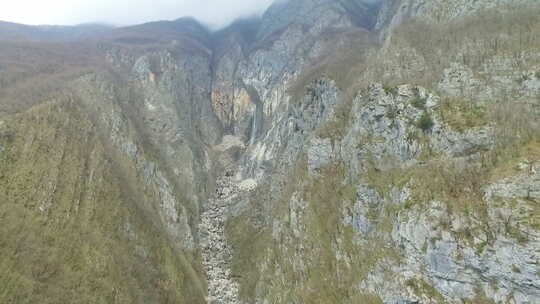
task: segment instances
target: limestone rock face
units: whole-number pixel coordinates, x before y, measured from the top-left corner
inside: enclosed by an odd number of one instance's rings
[[[534,1],[524,0],[481,0],[477,1],[459,0],[450,0],[446,1],[442,0],[425,1],[421,0],[392,0],[388,1],[382,1],[382,6],[376,24],[376,28],[382,28],[392,24],[397,25],[401,22],[412,17],[419,17],[424,18],[432,22],[445,22],[477,14],[483,11],[492,9],[501,10],[508,8],[507,4],[527,6],[535,5]]]
[[[509,58],[496,55],[479,66],[455,61],[443,64],[429,85],[424,86],[409,84],[390,86],[366,77],[372,83],[351,94],[326,75],[310,80],[299,95],[283,89],[284,84],[294,84],[306,70],[306,62],[324,53],[323,49],[306,51],[303,47],[317,29],[327,27],[334,13],[327,13],[327,20],[315,22],[296,46],[309,54],[298,59],[291,47],[301,37],[295,31],[295,15],[278,13],[288,5],[302,12],[305,5],[313,5],[315,0],[275,5],[265,16],[282,19],[289,27],[273,27],[271,18],[261,23],[260,37],[272,37],[272,43],[262,50],[256,49],[240,67],[241,78],[256,91],[255,98],[262,103],[263,126],[248,146],[239,166],[243,177],[257,180],[256,197],[239,198],[231,209],[229,237],[238,255],[256,257],[257,262],[248,270],[242,268],[247,279],[240,279],[240,293],[245,292],[252,303],[289,302],[309,303],[311,298],[338,299],[345,303],[363,303],[376,298],[385,303],[434,303],[493,300],[498,303],[525,303],[538,301],[536,277],[530,275],[537,257],[533,253],[538,246],[536,236],[527,232],[510,235],[497,228],[504,225],[493,218],[493,213],[502,212],[514,198],[507,197],[500,206],[490,193],[494,180],[481,176],[487,155],[499,150],[503,137],[498,120],[489,121],[489,101],[510,95],[526,103],[527,94],[537,94],[534,88],[535,77],[530,71],[519,81],[520,70],[507,65]],[[399,35],[399,25],[412,18],[442,22],[457,22],[506,3],[475,4],[456,2],[411,3],[402,1],[383,2],[376,27],[385,39],[387,34]],[[413,49],[410,53],[415,62],[395,62],[402,65],[400,73],[413,75],[429,64],[427,58]],[[272,239],[252,244],[259,250],[251,255],[241,247],[242,242],[251,238],[241,235],[255,228],[260,237]],[[384,39],[384,44],[373,59],[385,62],[387,55],[394,51],[391,40]],[[325,266],[333,272],[322,285],[309,277]],[[450,194],[456,185],[470,177],[473,184],[458,186],[460,194]],[[358,26],[352,19],[350,23],[334,23],[334,28]],[[493,262],[504,258],[507,266],[497,267]],[[291,280],[298,282],[294,287],[282,283]],[[365,70],[366,75],[375,75],[376,70]],[[529,235],[529,240],[520,242],[520,236]],[[338,282],[349,275],[352,281]],[[535,219],[537,210],[528,209]],[[522,226],[515,221],[507,227]],[[320,1],[317,5],[324,7],[328,2]],[[343,287],[347,292],[335,295]],[[309,16],[300,20],[310,23]]]

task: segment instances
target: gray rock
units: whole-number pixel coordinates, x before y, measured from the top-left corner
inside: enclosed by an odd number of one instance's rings
[[[376,225],[373,221],[381,210],[382,206],[382,199],[376,191],[364,185],[360,185],[357,191],[357,200],[354,206],[351,222],[353,229],[360,234],[367,235],[373,231]]]
[[[307,153],[308,155],[308,166],[309,172],[313,174],[320,169],[330,164],[332,160],[333,149],[331,140],[328,138],[322,139],[315,137],[310,141]]]
[[[482,84],[479,80],[475,79],[472,69],[468,67],[458,63],[453,63],[449,68],[445,69],[441,80],[438,86],[441,91],[450,96],[461,96],[468,95],[472,92],[478,91]]]

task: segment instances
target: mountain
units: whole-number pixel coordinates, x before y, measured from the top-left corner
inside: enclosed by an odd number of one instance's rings
[[[5,40],[21,40],[44,41],[70,41],[79,39],[85,36],[106,32],[112,29],[114,27],[108,25],[93,23],[77,25],[78,26],[31,26],[7,22],[0,21],[0,39]]]
[[[242,19],[215,33],[191,18],[155,22],[134,26],[47,36],[35,28],[0,24],[0,38],[0,235],[0,303],[535,303],[540,301],[540,208],[540,131],[538,105],[540,101],[540,29],[538,1],[394,0],[300,0],[276,2],[260,17]]]

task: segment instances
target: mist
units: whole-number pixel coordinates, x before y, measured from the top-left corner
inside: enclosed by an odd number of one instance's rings
[[[117,0],[113,1],[109,0],[17,0],[4,2],[0,13],[0,20],[33,25],[73,25],[85,23],[105,23],[119,26],[130,25],[159,20],[172,20],[186,16],[192,16],[208,26],[215,29],[225,26],[235,19],[240,17],[258,15],[265,11],[274,0]]]

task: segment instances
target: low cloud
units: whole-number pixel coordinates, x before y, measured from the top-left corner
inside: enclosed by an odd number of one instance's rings
[[[238,17],[261,14],[274,0],[117,0],[113,1],[109,0],[16,0],[3,4],[0,13],[0,20],[30,24],[51,24],[70,25],[93,22],[100,22],[118,25],[128,25],[160,20],[172,20],[186,16],[192,16],[215,29],[226,25]]]

